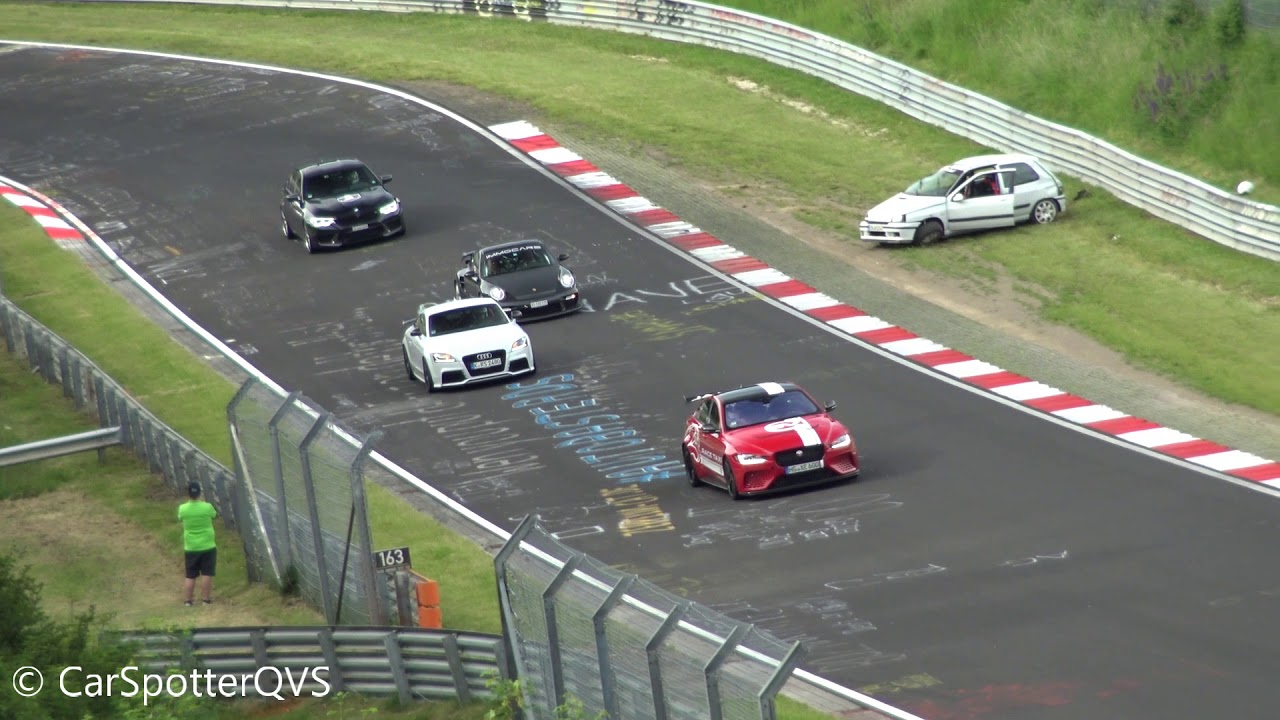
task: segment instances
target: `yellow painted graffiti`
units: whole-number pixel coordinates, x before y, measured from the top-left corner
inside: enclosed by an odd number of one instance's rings
[[[662,510],[656,497],[644,491],[636,484],[614,488],[605,488],[600,490],[600,494],[609,505],[616,508],[622,517],[617,526],[624,537],[653,532],[674,531],[674,526],[671,522],[669,514]]]
[[[631,311],[610,315],[610,322],[622,322],[638,332],[654,340],[669,340],[704,332],[714,332],[714,328],[703,325],[691,325],[664,319],[643,311]]]

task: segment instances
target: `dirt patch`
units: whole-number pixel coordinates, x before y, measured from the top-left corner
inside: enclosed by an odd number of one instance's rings
[[[112,615],[115,628],[263,625],[263,617],[250,606],[242,606],[233,598],[220,597],[215,579],[213,605],[182,606],[182,556],[179,549],[163,546],[155,537],[81,491],[65,488],[30,498],[0,503],[0,547],[31,567],[32,575],[44,585],[43,602],[46,611],[58,617],[79,613],[94,605],[98,612]]]

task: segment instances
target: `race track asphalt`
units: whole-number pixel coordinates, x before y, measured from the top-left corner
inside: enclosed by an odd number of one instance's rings
[[[280,73],[107,53],[31,49],[0,53],[0,171],[67,204],[175,304],[285,387],[302,391],[358,431],[384,430],[381,452],[507,529],[531,511],[575,548],[810,648],[805,668],[933,720],[1074,718],[1271,720],[1280,704],[1280,582],[1278,506],[1273,498],[1047,423],[895,364],[752,297],[616,220],[458,123],[424,108],[371,90]],[[630,486],[586,464],[497,385],[431,395],[403,376],[398,337],[419,302],[445,299],[461,253],[483,243],[534,236],[569,254],[594,312],[530,325],[541,383],[557,377],[622,420],[657,453],[675,461],[688,393],[768,380],[791,380],[840,405],[835,414],[853,428],[865,462],[859,481],[785,497],[733,503],[717,489],[691,489],[680,476]],[[355,155],[386,174],[405,203],[409,234],[393,241],[313,257],[278,233],[279,190],[290,167],[313,159]]]

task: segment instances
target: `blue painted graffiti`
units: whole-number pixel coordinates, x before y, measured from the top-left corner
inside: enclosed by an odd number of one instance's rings
[[[557,448],[573,450],[580,460],[618,483],[634,483],[683,477],[683,461],[674,460],[648,446],[647,441],[619,415],[611,413],[589,394],[589,390],[576,383],[571,372],[541,378],[531,383],[510,383],[503,399],[513,401],[512,408],[529,410],[540,426],[553,433]]]

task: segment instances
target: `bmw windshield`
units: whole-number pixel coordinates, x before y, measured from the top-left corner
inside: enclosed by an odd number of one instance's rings
[[[914,183],[905,190],[905,194],[912,195],[934,197],[945,197],[947,193],[961,177],[963,173],[950,168],[944,168],[931,175],[921,179]]]
[[[337,170],[306,176],[303,180],[303,197],[308,200],[336,197],[370,190],[381,185],[380,180],[365,166]]]
[[[433,337],[505,324],[510,321],[497,304],[484,304],[439,312],[428,317],[428,335]]]
[[[799,390],[788,390],[778,395],[738,400],[725,404],[725,416],[727,429],[733,429],[817,413],[821,411],[806,394]]]

